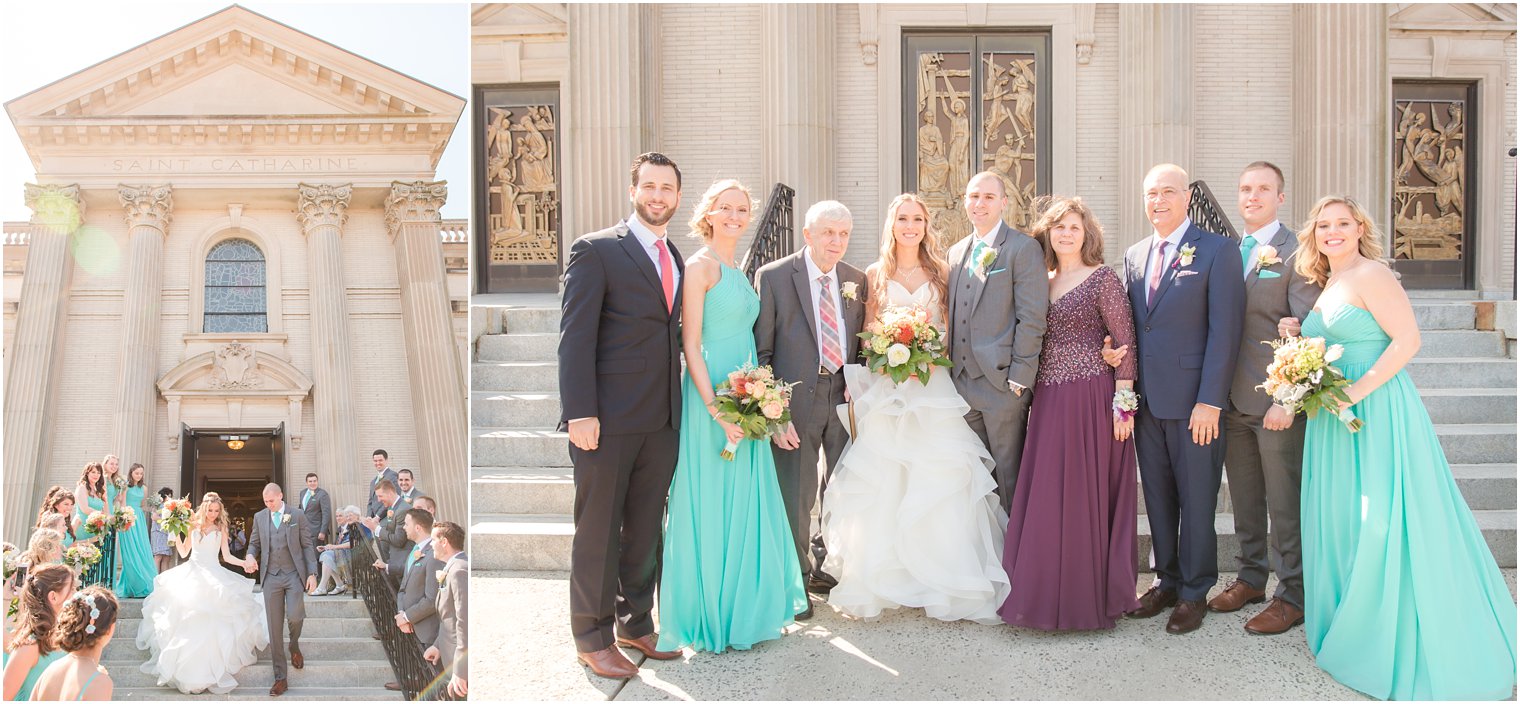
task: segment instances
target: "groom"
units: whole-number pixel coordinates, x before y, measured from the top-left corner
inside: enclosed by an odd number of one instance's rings
[[[270,483],[264,489],[262,495],[266,508],[255,515],[245,572],[260,572],[275,681],[269,692],[270,696],[280,696],[288,690],[284,640],[281,636],[281,621],[288,621],[290,637],[290,664],[299,669],[304,668],[304,659],[298,645],[304,616],[304,594],[316,589],[318,564],[315,550],[301,510],[292,511],[284,502],[282,489],[278,484]]]

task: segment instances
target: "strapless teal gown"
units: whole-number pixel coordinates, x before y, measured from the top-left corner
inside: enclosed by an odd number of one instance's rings
[[[1516,681],[1516,606],[1475,519],[1458,490],[1428,414],[1407,372],[1402,370],[1351,409],[1365,426],[1353,435],[1335,418],[1323,413],[1307,422],[1302,484],[1302,529],[1307,641],[1320,667],[1348,686],[1378,699],[1509,699]],[[1303,322],[1303,335],[1343,345],[1345,354],[1336,364],[1353,382],[1367,372],[1391,341],[1367,310],[1344,304],[1326,314],[1315,309]]]
[[[660,650],[692,649],[720,652],[726,648],[745,649],[778,636],[808,604],[785,507],[781,496],[768,440],[742,440],[731,462],[719,457],[727,441],[721,427],[713,421],[689,375],[683,374],[683,399],[678,461],[672,483],[665,526],[659,606]],[[703,358],[714,385],[734,370],[757,357],[753,329],[760,307],[759,298],[742,273],[725,265],[719,282],[705,294],[702,327]]]
[[[101,560],[91,567],[85,570],[81,577],[81,586],[100,584],[112,589],[117,561],[116,545],[117,541],[116,531],[108,531],[94,544],[101,552]],[[106,506],[114,505],[115,487],[107,482],[105,500],[92,496],[87,498],[87,510],[81,510],[78,526],[78,538],[82,540],[93,536],[85,527],[85,521],[90,513],[105,510]]]
[[[158,574],[152,552],[147,527],[149,522],[142,507],[144,492],[144,486],[130,486],[125,491],[125,505],[138,513],[137,520],[131,528],[118,534],[119,558],[122,568],[116,579],[115,591],[118,597],[132,598],[145,597],[152,592],[154,577]]]

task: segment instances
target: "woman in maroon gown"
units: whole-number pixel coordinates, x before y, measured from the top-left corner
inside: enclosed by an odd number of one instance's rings
[[[1101,225],[1080,198],[1056,198],[1045,210],[1030,232],[1043,246],[1051,276],[1047,327],[1005,544],[1003,563],[1011,582],[1011,594],[998,612],[1007,623],[1045,630],[1110,629],[1124,613],[1137,608],[1136,464],[1132,415],[1123,420],[1115,409],[1116,390],[1123,394],[1132,388],[1136,367],[1133,354],[1126,354],[1116,370],[1103,361],[1104,337],[1111,337],[1115,347],[1132,350],[1135,336],[1132,314],[1119,275],[1103,264]]]

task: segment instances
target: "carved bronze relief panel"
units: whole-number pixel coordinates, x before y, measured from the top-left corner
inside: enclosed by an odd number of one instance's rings
[[[1470,288],[1472,265],[1470,248],[1475,230],[1470,161],[1474,91],[1471,84],[1395,82],[1392,123],[1394,127],[1392,155],[1393,179],[1393,225],[1391,255],[1407,286],[1414,288]]]
[[[557,92],[552,89],[487,88],[477,90],[477,199],[475,232],[479,243],[476,249],[477,267],[481,274],[477,290],[487,292],[556,291],[560,265],[560,230],[561,196],[558,160],[559,144]]]
[[[908,34],[905,38],[904,67],[905,127],[905,189],[916,192],[930,208],[931,229],[947,245],[970,233],[972,227],[960,203],[969,176],[984,170],[998,174],[1009,198],[1004,220],[1022,231],[1033,221],[1032,202],[1037,195],[1048,192],[1049,170],[1048,127],[1048,40],[1044,34],[1013,32],[997,34]]]

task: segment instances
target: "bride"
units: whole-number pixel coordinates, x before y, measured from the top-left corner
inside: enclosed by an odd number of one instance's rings
[[[172,686],[186,693],[210,692],[223,695],[239,685],[232,675],[257,660],[257,651],[268,647],[269,638],[262,600],[253,592],[253,582],[221,567],[217,557],[232,565],[246,567],[249,561],[237,559],[228,548],[229,522],[221,497],[213,491],[205,495],[191,522],[192,529],[187,540],[171,533],[170,542],[175,544],[182,559],[188,552],[190,560],[155,577],[152,593],[143,601],[141,626],[135,642],[139,649],[151,649],[151,656],[140,671],[157,676],[159,686]]]
[[[927,385],[911,378],[900,385],[859,365],[847,365],[845,372],[855,415],[852,443],[831,476],[823,499],[822,528],[829,551],[824,571],[839,578],[828,602],[850,615],[872,619],[888,608],[921,606],[930,617],[948,621],[966,619],[989,624],[1002,623],[996,611],[1009,594],[1009,581],[1000,563],[1007,518],[997,499],[991,456],[963,418],[969,407],[955,389],[947,371],[933,369]],[[927,207],[914,194],[902,194],[889,205],[879,261],[866,270],[870,281],[869,320],[886,306],[926,308],[935,327],[945,330],[948,266],[928,228]]]

